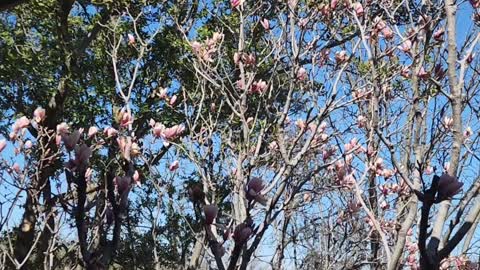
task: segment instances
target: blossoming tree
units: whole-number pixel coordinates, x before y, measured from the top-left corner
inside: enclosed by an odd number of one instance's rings
[[[2,114],[0,148],[0,223],[1,267],[16,269],[165,269],[393,269],[477,269],[479,257],[476,231],[480,216],[478,157],[478,81],[476,53],[480,34],[477,28],[479,3],[446,1],[256,1],[234,0],[230,1],[31,1],[24,4],[9,2],[1,19],[0,105]]]

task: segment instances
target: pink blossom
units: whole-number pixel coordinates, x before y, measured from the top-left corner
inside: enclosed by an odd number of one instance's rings
[[[445,116],[444,119],[443,123],[447,130],[448,130],[452,129],[453,125],[453,118],[452,118]]]
[[[377,31],[381,31],[382,30],[386,27],[387,27],[387,25],[384,20],[380,17],[377,16],[374,20],[375,24],[375,27]]]
[[[63,122],[62,123],[57,125],[56,128],[57,134],[61,135],[64,134],[65,134],[69,132],[69,127],[67,123]]]
[[[330,8],[333,10],[335,10],[337,6],[338,2],[338,0],[331,0],[330,4]]]
[[[353,160],[353,155],[351,154],[347,154],[345,157],[345,162],[347,165],[351,165]]]
[[[381,192],[384,196],[388,196],[386,195],[390,194],[391,190],[391,189],[392,188],[387,185],[380,185],[379,188]]]
[[[302,130],[304,130],[307,126],[305,121],[301,119],[297,119],[295,123],[298,128]]]
[[[309,18],[303,18],[301,19],[300,19],[298,23],[299,27],[303,28],[307,26],[305,25],[307,25],[309,20],[307,19]]]
[[[237,64],[236,62],[237,66],[240,61],[244,63],[245,63],[246,66],[255,66],[256,64],[256,58],[254,54],[252,53],[248,54],[244,53],[237,53],[237,55],[236,57],[239,57],[239,59],[237,59]],[[235,54],[234,56],[234,61],[235,61]]]
[[[249,92],[252,93],[256,93],[260,94],[266,91],[267,89],[267,83],[265,81],[261,80],[257,81],[256,81],[253,83]]]
[[[199,54],[202,46],[201,43],[200,43],[197,41],[193,41],[191,44],[193,52],[197,54]]]
[[[364,9],[361,3],[360,2],[357,2],[353,3],[353,9],[354,9],[357,16],[362,17],[364,14]]]
[[[263,27],[265,30],[269,30],[270,28],[269,20],[264,18],[264,20],[263,18],[260,22]]]
[[[324,132],[328,125],[326,122],[321,122],[318,130],[320,132]]]
[[[213,224],[214,221],[218,213],[218,207],[215,205],[211,205],[205,205],[204,208],[205,219],[205,223],[209,225]]]
[[[345,50],[341,50],[343,51],[336,52],[335,55],[335,59],[338,64],[344,63],[347,59],[348,57]]]
[[[383,168],[383,159],[380,157],[378,157],[375,161],[375,166],[378,168]]]
[[[245,85],[243,81],[243,80],[240,79],[235,82],[235,86],[239,89],[243,89],[241,90],[245,89]]]
[[[33,145],[32,141],[28,140],[25,142],[24,148],[25,146],[25,149],[30,149]],[[0,151],[1,153],[1,149]]]
[[[30,121],[26,116],[20,117],[22,118],[17,119],[13,126],[13,132],[16,133],[22,129],[28,127],[29,123],[30,125]]]
[[[394,185],[391,185],[390,189],[392,192],[397,193],[401,192],[402,190],[401,186],[397,184],[392,184]]]
[[[358,139],[356,138],[352,138],[349,143],[345,144],[344,149],[345,147],[345,151],[348,152],[352,150],[357,147],[358,143]]]
[[[460,192],[463,185],[463,183],[458,181],[458,179],[454,176],[449,176],[451,175],[445,173],[441,176],[440,177],[438,184],[438,192],[440,197],[444,198],[448,198],[452,197]]]
[[[236,8],[242,5],[243,5],[244,0],[231,0],[231,4],[232,8]]]
[[[464,138],[468,139],[473,133],[472,129],[470,129],[472,128],[468,126],[465,130],[463,134],[464,136]]]
[[[108,127],[104,129],[104,133],[107,137],[108,138],[115,136],[119,133],[118,132],[115,128],[111,127]]]
[[[176,138],[181,135],[185,131],[185,127],[182,125],[176,125],[169,128],[167,128],[163,130],[162,137],[166,140],[171,140]]]
[[[433,33],[433,36],[435,40],[439,41],[443,41],[443,37],[445,32],[445,30],[443,27],[439,29]]]
[[[359,128],[364,128],[366,126],[367,122],[367,118],[365,116],[361,115],[359,116],[358,116],[357,120],[357,124]]]
[[[349,211],[352,214],[359,212],[359,211],[361,208],[361,204],[359,202],[351,201],[347,204],[348,213]]]
[[[98,128],[94,126],[90,126],[92,127],[89,127],[88,132],[88,137],[90,138],[94,136],[98,131]]]
[[[61,135],[58,135],[58,133],[55,137],[55,142],[57,146],[61,146],[60,145],[62,139]]]
[[[307,79],[308,78],[308,74],[305,68],[301,67],[297,72],[296,76],[298,80],[302,81]]]
[[[393,176],[393,174],[394,176],[396,172],[395,170],[387,169],[383,169],[382,173],[383,177],[387,179]]]
[[[470,0],[470,4],[471,4],[474,9],[475,7],[475,9],[480,7],[480,1],[478,0]]]
[[[159,123],[154,123],[154,125],[152,129],[152,132],[154,136],[158,138],[162,136],[164,129],[165,131],[165,126],[163,124]],[[151,121],[153,121],[152,118]]]
[[[424,171],[426,175],[429,175],[433,173],[434,171],[433,167],[429,165],[425,168],[425,171]]]
[[[321,140],[319,141],[323,143],[327,141],[329,137],[329,135],[324,133],[320,133],[320,135],[315,137],[316,141],[317,139]]]
[[[374,224],[373,223],[372,219],[369,217],[365,217],[365,219],[364,219],[367,224],[371,227],[373,227]]]
[[[421,67],[417,74],[418,77],[422,79],[427,79],[429,77],[429,73],[425,71],[424,67]]]
[[[379,205],[382,210],[386,210],[390,208],[390,206],[386,200],[383,196],[380,196],[379,203]]]
[[[17,173],[18,175],[21,171],[21,169],[19,164],[18,163],[14,163],[12,166],[13,171]]]
[[[331,147],[327,149],[322,151],[322,155],[323,161],[326,161],[327,160],[335,154],[336,150],[335,148]]]
[[[173,172],[174,171],[178,169],[179,167],[179,161],[177,160],[173,161],[169,166],[169,170]]]
[[[161,88],[159,92],[158,97],[161,99],[165,99],[167,96],[167,89],[165,88]]]
[[[0,142],[0,152],[2,152],[6,147],[7,143],[5,139],[1,139]]]
[[[150,119],[149,122],[149,126],[153,128],[156,124],[156,121],[154,119]]]
[[[117,143],[119,147],[120,152],[122,155],[122,157],[129,161],[130,159],[131,145],[132,145],[131,141],[132,140],[122,136],[117,138]]]
[[[235,52],[234,55],[233,59],[235,64],[235,65],[239,65],[241,58],[241,53],[237,52]]]
[[[392,39],[394,37],[394,33],[392,29],[391,28],[387,26],[388,27],[383,28],[381,31],[382,34],[385,39]]]
[[[475,56],[475,53],[470,53],[465,57],[465,61],[469,64],[471,64],[471,63],[473,60]]]
[[[221,42],[221,41],[224,37],[224,35],[223,34],[218,32],[214,32],[212,38],[212,40],[216,43]]]
[[[337,179],[341,181],[345,178],[346,174],[346,170],[344,162],[341,160],[339,160],[335,162],[334,166],[335,172],[336,170]]]
[[[372,167],[372,170],[375,171],[376,175],[381,176],[383,175],[383,171],[384,167],[383,160],[382,158],[378,157],[375,161]]]
[[[134,45],[136,41],[135,42],[135,38],[134,35],[130,34],[126,35],[128,36],[128,41],[129,45]]]
[[[304,202],[308,203],[311,202],[312,198],[312,194],[309,192],[308,192],[304,194],[303,197]]]
[[[133,178],[134,181],[137,185],[139,188],[141,185],[139,172],[136,169],[135,171],[132,178]]]
[[[409,254],[411,255],[407,256],[407,263],[411,268],[412,269],[415,265],[416,267],[416,254]]]
[[[347,174],[341,182],[342,186],[346,188],[352,188],[355,184],[355,179],[353,171],[352,173]]]
[[[122,127],[126,127],[133,123],[134,120],[132,115],[129,111],[124,108],[122,108],[122,110],[120,112],[120,126]]]
[[[87,169],[84,176],[86,181],[88,181],[86,182],[90,181],[93,173],[93,169],[91,168],[87,168]]]
[[[210,109],[212,112],[216,112],[216,105],[213,101],[210,105]]]
[[[317,128],[317,125],[316,124],[312,122],[313,123],[308,124],[308,128],[312,133],[316,132]]]
[[[177,97],[178,96],[174,95],[170,98],[169,103],[169,105],[172,106],[174,106],[177,99]]]
[[[403,67],[400,73],[401,76],[405,78],[410,78],[410,68],[408,66],[404,66],[406,67]]]
[[[374,156],[372,155],[376,154],[376,152],[372,145],[368,145],[366,153],[369,157]]]
[[[46,113],[45,109],[41,108],[42,107],[37,107],[34,112],[33,114],[35,122],[39,123],[43,121],[45,119]]]
[[[411,47],[412,49],[412,44],[411,40],[407,39],[406,40],[402,42],[402,44],[397,47],[400,50],[405,53],[410,53]]]
[[[357,89],[352,91],[352,97],[355,99],[362,99],[367,98],[371,95],[368,93],[367,93],[365,89]]]

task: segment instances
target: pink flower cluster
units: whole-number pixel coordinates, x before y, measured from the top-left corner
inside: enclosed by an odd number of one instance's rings
[[[30,120],[25,116],[20,117],[22,118],[17,119],[12,127],[12,131],[9,136],[11,140],[15,140],[20,133],[23,135],[24,134],[26,130],[25,130],[30,124]]]
[[[450,257],[444,259],[440,264],[440,270],[445,270],[452,269],[453,266],[455,268],[453,269],[472,270],[476,270],[480,269],[478,263],[475,263],[471,261],[464,255],[460,256],[448,256]]]
[[[418,249],[418,244],[413,242],[409,241],[408,237],[407,240],[405,247],[405,251],[406,250],[408,254],[406,260],[406,265],[410,267],[411,270],[415,270],[419,269],[418,261],[417,257]]]
[[[254,67],[256,64],[256,58],[254,54],[252,53],[249,54],[241,52],[235,52],[234,55],[234,62],[237,66],[238,65],[241,63],[245,64],[245,66],[247,66]]]
[[[354,177],[353,172],[349,166],[345,164],[346,163],[342,160],[337,160],[334,165],[329,167],[329,171],[333,171],[335,176],[336,183],[341,186],[347,188],[352,188],[355,182],[355,178]]]
[[[212,38],[207,39],[204,43],[201,43],[197,41],[193,41],[191,44],[192,49],[195,54],[200,59],[207,62],[212,62],[214,61],[212,57],[214,53],[216,53],[218,48],[217,48],[219,43],[223,40],[224,35],[220,33],[216,32],[215,32],[212,37]]]
[[[393,31],[386,23],[382,18],[378,17],[377,16],[374,20],[375,24],[375,28],[374,33],[375,34],[381,33],[384,38],[387,39],[391,39],[394,37],[394,33]]]
[[[252,94],[260,94],[264,93],[267,89],[268,86],[266,82],[262,80],[258,80],[258,81],[253,82],[250,89],[249,88],[249,93]]]
[[[185,130],[185,129],[184,125],[175,125],[169,128],[167,128],[162,124],[152,119],[151,118],[149,124],[152,128],[152,134],[157,138],[162,138],[167,141],[171,141],[177,138],[182,135]]]

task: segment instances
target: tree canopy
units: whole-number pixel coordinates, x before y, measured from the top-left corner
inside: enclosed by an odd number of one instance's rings
[[[4,1],[0,7],[0,269],[466,269],[477,269],[479,260],[476,230],[480,219],[478,137],[478,51],[480,2],[430,1],[310,1],[306,0],[270,1],[124,0],[114,1],[34,0],[30,1]]]

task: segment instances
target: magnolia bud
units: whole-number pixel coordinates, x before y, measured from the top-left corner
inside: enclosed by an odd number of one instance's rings
[[[215,205],[205,205],[204,208],[205,219],[205,223],[209,225],[212,224],[218,213],[218,207]]]

